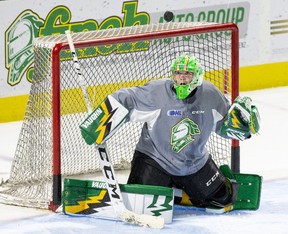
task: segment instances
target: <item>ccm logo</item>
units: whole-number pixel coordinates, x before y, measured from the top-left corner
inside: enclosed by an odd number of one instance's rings
[[[206,181],[206,185],[207,187],[211,185],[213,181],[215,181],[218,176],[219,176],[219,172],[216,172],[212,177],[210,180],[209,179],[207,183]]]
[[[195,114],[204,114],[206,112],[202,110],[198,110],[200,111],[193,111],[190,113]]]

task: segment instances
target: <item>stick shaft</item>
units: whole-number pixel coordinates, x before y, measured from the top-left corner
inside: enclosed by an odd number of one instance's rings
[[[110,158],[106,143],[102,143],[104,144],[98,145],[94,144],[95,150],[98,150],[99,156],[100,165],[106,184],[108,193],[113,207],[119,219],[123,220],[122,221],[142,226],[154,228],[163,228],[164,224],[164,217],[156,217],[149,215],[141,214],[137,214],[133,212],[126,209],[123,200],[120,188],[116,178],[114,169],[112,164]],[[70,31],[65,31],[74,63],[74,67],[76,72],[78,76],[78,81],[81,88],[88,109],[88,113],[92,113],[92,107],[90,103],[87,88],[88,88],[82,73],[81,69],[75,49]]]
[[[104,144],[98,145],[94,144],[95,149],[99,152],[100,158],[100,165],[107,187],[111,202],[115,211],[119,214],[125,207],[124,206],[123,200],[120,188],[118,183],[116,179],[115,172],[113,166],[111,162],[106,143],[102,143]],[[90,103],[87,89],[87,85],[83,76],[74,45],[70,31],[65,31],[73,59],[75,71],[76,71],[78,78],[79,85],[81,86],[82,91],[88,110],[88,114],[92,113],[92,107]]]

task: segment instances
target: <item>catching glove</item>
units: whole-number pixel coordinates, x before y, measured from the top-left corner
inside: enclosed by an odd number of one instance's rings
[[[242,97],[238,96],[234,101],[233,105],[229,108],[227,119],[224,123],[221,129],[221,135],[231,138],[239,140],[244,140],[251,137],[251,134],[255,134],[259,132],[260,126],[260,116],[257,107],[251,104],[252,100],[248,97]]]

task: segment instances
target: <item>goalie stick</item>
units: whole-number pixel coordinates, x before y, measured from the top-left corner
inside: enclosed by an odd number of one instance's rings
[[[94,144],[95,150],[97,150],[100,156],[99,160],[101,169],[107,186],[107,190],[113,207],[119,219],[125,222],[142,226],[154,228],[164,228],[164,218],[141,214],[137,214],[127,209],[124,204],[120,188],[115,176],[114,168],[110,161],[109,155],[106,144],[105,142],[99,145]],[[65,31],[74,63],[74,67],[76,72],[78,76],[78,82],[81,87],[84,98],[88,109],[88,113],[92,113],[92,108],[89,99],[87,90],[87,86],[82,74],[78,59],[73,42],[71,33],[68,29],[67,31]]]

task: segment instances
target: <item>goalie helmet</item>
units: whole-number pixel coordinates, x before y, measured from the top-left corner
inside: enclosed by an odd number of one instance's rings
[[[185,54],[181,55],[177,58],[172,61],[171,69],[174,83],[174,87],[176,91],[177,97],[179,99],[185,99],[196,87],[201,85],[203,80],[204,70],[201,64],[198,60],[198,59],[188,53],[183,53]],[[176,72],[178,72],[179,71],[186,71],[190,73],[192,78],[190,82],[186,84],[179,84],[176,79]]]

